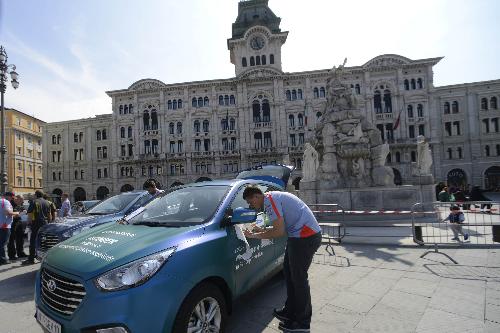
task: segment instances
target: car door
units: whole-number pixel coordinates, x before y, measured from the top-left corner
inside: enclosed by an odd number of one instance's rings
[[[249,224],[247,225],[236,225],[228,227],[228,237],[233,250],[234,260],[235,287],[238,295],[247,291],[271,272],[275,266],[275,257],[274,240],[247,239],[248,245],[241,239],[241,233],[239,239],[236,228],[240,228],[243,230],[252,226]],[[231,209],[242,207],[248,208],[248,204],[243,198],[243,191],[247,185],[240,187],[230,206]],[[269,185],[263,184],[257,184],[264,193],[268,190]],[[258,219],[263,219],[262,214]]]

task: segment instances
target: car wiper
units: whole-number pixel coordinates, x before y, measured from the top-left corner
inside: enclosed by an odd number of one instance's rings
[[[83,213],[86,215],[106,215],[110,213],[96,212],[90,212],[88,213]]]
[[[176,224],[163,222],[153,221],[141,221],[133,223],[133,225],[144,225],[154,227],[183,227],[187,225],[183,224]]]

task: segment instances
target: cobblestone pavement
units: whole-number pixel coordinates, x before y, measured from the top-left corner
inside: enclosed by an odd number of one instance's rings
[[[317,333],[348,332],[500,332],[500,248],[489,249],[464,247],[442,250],[457,261],[457,265],[452,264],[445,256],[435,253],[419,258],[426,249],[414,247],[393,247],[349,244],[335,247],[338,256],[330,256],[322,246],[309,272],[313,303],[313,317],[311,332]],[[22,267],[18,261],[12,264],[0,266],[0,333],[20,333],[43,332],[34,319],[33,285],[38,265]],[[285,287],[282,275],[278,275],[253,293],[237,301],[227,330],[232,333],[278,332],[278,321],[271,316],[272,308],[281,306],[285,296]]]

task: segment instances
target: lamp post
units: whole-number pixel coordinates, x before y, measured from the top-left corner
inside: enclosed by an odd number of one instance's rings
[[[4,109],[4,94],[6,90],[7,86],[6,84],[8,80],[7,74],[9,69],[11,69],[10,73],[11,79],[12,88],[17,89],[19,85],[18,78],[18,73],[14,71],[16,70],[16,66],[11,64],[10,66],[7,62],[8,57],[4,47],[0,45],[0,84],[1,98],[0,121],[1,125],[0,148],[0,153],[1,157],[0,162],[0,193],[4,194],[6,190],[8,184],[7,179],[7,174],[5,168],[5,156],[7,149],[5,143],[5,132]]]

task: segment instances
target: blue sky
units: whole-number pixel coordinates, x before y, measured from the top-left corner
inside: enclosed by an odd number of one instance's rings
[[[16,64],[20,75],[20,87],[15,91],[10,86],[5,97],[6,104],[48,122],[82,118],[111,112],[111,101],[104,91],[126,88],[139,79],[155,78],[167,83],[234,77],[234,67],[230,62],[226,41],[231,35],[231,26],[237,15],[237,0],[145,0],[141,1],[121,0],[1,0],[0,42],[7,50],[10,63]],[[423,0],[419,1],[389,0],[376,1],[370,0],[345,1],[327,0],[270,0],[270,8],[282,19],[281,29],[290,32],[283,50],[283,70],[289,72],[328,68],[340,64],[347,56],[348,66],[361,65],[379,54],[394,53],[413,59],[445,56],[434,69],[434,82],[435,86],[496,79],[500,79],[500,19],[500,0]]]

